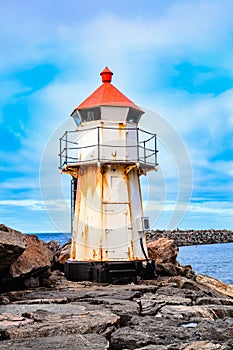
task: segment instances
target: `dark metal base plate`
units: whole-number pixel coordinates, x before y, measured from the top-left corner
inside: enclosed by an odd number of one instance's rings
[[[153,271],[153,267],[148,265],[148,263],[145,267],[142,261],[121,261],[99,262],[86,262],[67,260],[65,264],[64,272],[67,279],[73,281],[91,281],[105,283],[118,284],[137,283],[137,277],[140,276],[141,278],[148,279],[155,278]]]

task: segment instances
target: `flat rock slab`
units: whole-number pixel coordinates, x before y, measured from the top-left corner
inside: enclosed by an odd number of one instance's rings
[[[79,300],[83,300],[88,298],[93,299],[101,297],[110,298],[121,300],[132,300],[133,298],[142,296],[145,292],[149,292],[153,293],[157,291],[158,287],[157,285],[108,285],[104,286],[100,284],[88,282],[84,283],[67,281],[64,277],[59,277],[61,282],[61,286],[56,287],[56,289],[36,289],[27,291],[27,290],[19,292],[9,292],[8,294],[12,302],[20,302],[25,303],[30,302],[34,303],[36,299],[41,302],[46,299],[46,300],[50,300],[51,303],[58,298],[63,298],[64,302],[71,302]]]
[[[108,345],[108,341],[102,336],[97,334],[77,334],[73,335],[66,335],[56,336],[41,338],[26,338],[14,340],[8,340],[0,342],[0,350],[25,350],[29,349],[46,350],[62,349],[69,350],[88,350],[92,349],[99,350],[105,350],[109,349]]]
[[[174,350],[179,349],[186,349],[183,345],[187,345],[201,339],[207,343],[212,342],[220,344],[231,342],[233,331],[232,321],[229,319],[214,320],[210,319],[195,318],[195,322],[192,320],[184,322],[181,320],[168,319],[161,317],[153,317],[149,316],[141,317],[135,316],[129,322],[127,326],[116,330],[111,336],[111,349],[115,350],[126,349],[140,349],[147,346],[168,346],[164,349],[170,349]],[[202,350],[203,347],[190,347],[190,349],[195,349]],[[223,347],[224,350],[230,350],[233,343],[228,347]],[[203,349],[209,349],[207,346]]]
[[[12,305],[2,307],[6,312],[2,314],[5,318],[0,321],[0,339],[11,339],[32,337],[49,337],[57,335],[71,334],[102,333],[108,333],[109,328],[112,331],[118,328],[120,323],[120,317],[107,310],[102,310],[90,308],[83,305],[78,305],[74,302],[69,304],[51,305],[41,305],[39,308],[38,305],[28,305],[11,308]]]
[[[193,342],[184,344],[172,344],[167,346],[159,345],[150,345],[143,347],[138,348],[141,350],[230,350],[230,346],[228,349],[224,346],[222,346],[219,344],[214,343],[209,341],[197,341]],[[131,350],[129,349],[123,349],[126,350]]]

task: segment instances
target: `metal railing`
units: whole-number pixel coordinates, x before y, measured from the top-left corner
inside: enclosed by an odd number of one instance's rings
[[[79,165],[98,162],[103,163],[138,163],[143,166],[157,167],[157,144],[156,135],[137,127],[125,127],[120,129],[115,127],[97,126],[89,129],[80,129],[73,131],[66,131],[60,139],[60,151],[59,155],[60,159],[60,169],[67,165]],[[112,139],[106,140],[106,134],[111,135]],[[123,138],[119,139],[119,132],[124,133]],[[84,135],[84,141],[79,142]],[[127,135],[131,133],[131,138]]]

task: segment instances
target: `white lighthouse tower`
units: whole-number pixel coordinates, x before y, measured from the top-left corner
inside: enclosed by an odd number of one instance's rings
[[[148,261],[145,237],[145,231],[149,229],[149,219],[144,217],[143,211],[139,176],[152,170],[156,170],[157,164],[156,135],[138,128],[139,120],[144,112],[116,88],[111,83],[113,73],[106,67],[100,74],[102,78],[102,85],[98,88],[73,111],[71,115],[76,123],[76,131],[66,131],[60,140],[60,168],[62,173],[69,173],[72,177],[72,242],[70,259],[65,263],[65,275],[72,280],[95,280],[101,282],[121,283],[135,281],[143,268],[142,262]]]

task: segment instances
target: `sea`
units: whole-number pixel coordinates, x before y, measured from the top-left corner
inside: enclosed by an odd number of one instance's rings
[[[179,253],[177,258],[178,262],[182,265],[191,265],[196,274],[201,274],[213,277],[224,282],[228,284],[233,284],[233,243],[220,243],[218,244],[213,244],[199,245],[187,246],[179,247]],[[61,246],[66,243],[71,239],[71,233],[61,233],[55,232],[53,233],[35,233],[38,237],[46,242],[53,240],[55,240],[60,243]]]

